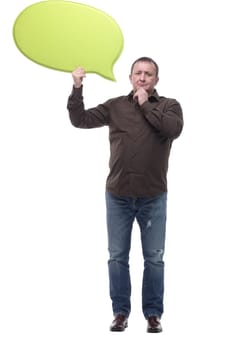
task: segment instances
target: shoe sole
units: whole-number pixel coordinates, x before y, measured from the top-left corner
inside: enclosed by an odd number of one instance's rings
[[[159,330],[155,329],[156,330],[151,329],[147,329],[147,333],[161,333],[162,331],[162,329]]]
[[[124,328],[120,328],[114,327],[116,328],[112,327],[114,328],[110,328],[110,331],[115,332],[122,332],[128,327],[128,323],[127,325],[126,323]]]

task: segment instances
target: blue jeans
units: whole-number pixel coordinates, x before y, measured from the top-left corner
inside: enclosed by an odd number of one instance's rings
[[[142,287],[142,305],[143,313],[146,319],[150,316],[156,316],[161,317],[163,310],[164,280],[164,265],[163,258],[165,243],[166,219],[167,193],[163,193],[155,197],[149,198],[136,198],[116,196],[106,191],[107,226],[108,232],[108,239],[109,259],[108,263],[109,273],[110,295],[112,302],[112,306],[114,315],[120,313],[129,316],[131,308],[130,298],[131,296],[131,286],[129,264],[129,257],[131,242],[131,235],[133,223],[136,218],[140,228],[141,236],[142,251],[144,260],[144,267]]]

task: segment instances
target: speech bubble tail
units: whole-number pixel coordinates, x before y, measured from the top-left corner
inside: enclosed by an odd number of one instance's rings
[[[88,69],[87,67],[86,70],[84,65],[84,68],[87,74],[88,73],[92,74],[93,73],[98,75],[105,79],[115,82],[117,81],[112,71],[109,72],[97,70]]]
[[[105,70],[103,73],[103,71],[95,72],[104,78],[110,80],[114,82],[116,82],[116,79],[113,73],[112,69],[108,71]]]
[[[105,78],[114,82],[116,82],[117,81],[114,75],[113,74],[110,76],[109,76]]]

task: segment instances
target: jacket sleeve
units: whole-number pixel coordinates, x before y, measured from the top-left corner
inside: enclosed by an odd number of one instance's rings
[[[181,133],[183,128],[183,116],[182,109],[179,103],[174,99],[168,99],[166,103],[161,110],[159,104],[157,108],[154,104],[147,101],[141,106],[143,113],[148,122],[158,131],[161,136],[170,139],[174,139],[178,137]]]
[[[68,99],[67,107],[69,114],[70,120],[73,126],[80,128],[85,128],[85,129],[101,127],[109,124],[108,120],[109,116],[107,105],[101,104],[94,108],[91,108],[86,110],[84,105],[82,91],[82,85],[79,89],[74,87]]]

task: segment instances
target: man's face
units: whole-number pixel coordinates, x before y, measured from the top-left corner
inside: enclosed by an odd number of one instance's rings
[[[136,62],[133,68],[133,70],[130,76],[129,77],[134,91],[138,90],[141,86],[143,88],[150,94],[153,92],[154,88],[157,83],[159,79],[156,74],[156,68],[153,63],[149,62],[139,61],[140,62]]]

